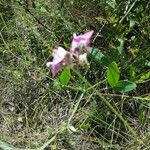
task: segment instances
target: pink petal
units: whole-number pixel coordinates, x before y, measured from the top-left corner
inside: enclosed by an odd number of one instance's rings
[[[70,59],[67,57],[71,55],[67,55],[70,53],[68,52],[64,49],[61,47],[59,47],[53,50],[53,61],[51,62],[47,62],[46,66],[50,68],[53,76],[56,76],[62,68],[62,67],[68,63],[69,63],[68,59]]]
[[[62,66],[62,63],[57,63],[59,64],[55,64],[51,65],[51,70],[53,77],[57,75],[62,68],[63,64]]]
[[[56,64],[62,61],[68,53],[64,48],[60,47],[59,47],[53,50],[53,63]]]
[[[76,36],[76,34],[73,35],[73,39],[71,45],[71,51],[74,52],[75,52],[75,49],[81,45],[83,45],[87,47],[88,46],[89,46],[92,34],[94,33],[94,31],[91,31],[87,32],[81,35]]]

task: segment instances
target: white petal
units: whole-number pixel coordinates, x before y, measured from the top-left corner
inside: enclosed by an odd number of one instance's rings
[[[47,62],[46,65],[48,67],[49,67],[54,63],[52,62]]]
[[[83,53],[85,54],[79,55],[79,64],[84,65],[84,64],[88,64],[87,55],[87,53]]]

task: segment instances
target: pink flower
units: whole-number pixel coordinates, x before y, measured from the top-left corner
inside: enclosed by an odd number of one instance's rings
[[[73,39],[71,45],[71,50],[70,51],[74,53],[77,53],[76,49],[77,50],[78,49],[82,49],[84,47],[88,47],[91,41],[91,37],[94,32],[95,31],[90,31],[85,33],[81,35],[76,36],[78,35],[74,34],[73,36]]]
[[[51,68],[52,75],[55,76],[57,75],[60,70],[61,70],[63,66],[70,63],[70,56],[69,52],[68,52],[64,49],[61,47],[59,47],[53,50],[53,61],[51,62],[47,62],[47,67]]]
[[[91,37],[94,31],[89,31],[84,34],[76,36],[76,34],[73,35],[73,40],[72,40],[70,52],[66,51],[64,48],[60,47],[57,48],[53,50],[53,61],[49,62],[48,61],[46,65],[51,69],[51,71],[53,76],[56,76],[63,67],[63,66],[68,65],[74,64],[73,63],[73,59],[77,59],[80,65],[83,64],[88,64],[87,57],[87,52],[84,52],[84,55],[82,52],[83,49],[87,49],[91,41]],[[79,52],[80,50],[80,54]],[[76,57],[73,57],[74,56]]]

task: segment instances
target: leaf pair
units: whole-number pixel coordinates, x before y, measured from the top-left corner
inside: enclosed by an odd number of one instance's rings
[[[135,89],[136,88],[136,84],[133,82],[126,80],[119,80],[120,78],[120,72],[118,67],[116,63],[114,62],[113,62],[108,66],[107,71],[107,79],[110,86],[116,91],[123,93],[131,91]]]
[[[123,93],[131,91],[135,89],[136,89],[136,85],[135,83],[128,80],[119,80],[120,78],[120,72],[118,67],[116,63],[114,62],[113,62],[108,66],[107,71],[107,79],[110,86],[116,91]],[[71,78],[71,74],[70,69],[69,67],[66,67],[62,72],[59,77],[59,80],[62,85],[67,85],[69,82]]]

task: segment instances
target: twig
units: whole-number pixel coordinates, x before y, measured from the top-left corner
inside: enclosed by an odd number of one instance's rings
[[[83,97],[84,93],[82,93],[77,102],[74,108],[70,117],[69,117],[67,126],[69,130],[70,124],[70,123],[73,117],[76,112],[79,105]]]
[[[138,0],[135,0],[126,13],[121,19],[119,22],[119,24],[122,23],[122,22],[126,17],[134,6],[135,4]]]
[[[109,94],[101,93],[101,95],[106,96],[120,97],[129,98],[137,99],[142,100],[150,101],[150,98],[148,98],[136,97],[132,96],[134,97],[131,97],[127,95],[125,95],[113,94],[107,93]]]
[[[94,43],[96,39],[99,35],[104,27],[106,23],[106,20],[104,23],[97,33],[93,40],[93,44]]]

